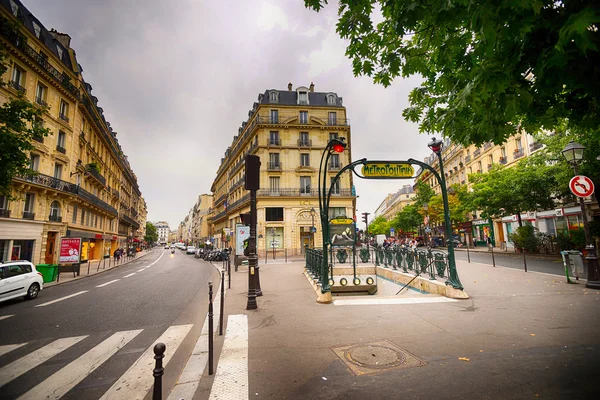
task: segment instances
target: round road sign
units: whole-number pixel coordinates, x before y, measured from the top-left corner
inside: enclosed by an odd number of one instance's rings
[[[590,178],[580,175],[578,175],[573,177],[570,181],[569,186],[570,189],[573,194],[579,197],[587,197],[591,195],[594,191],[594,185]]]

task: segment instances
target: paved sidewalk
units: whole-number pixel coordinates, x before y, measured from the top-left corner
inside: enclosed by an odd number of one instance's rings
[[[71,272],[61,272],[58,283],[56,280],[48,283],[44,283],[44,288],[60,285],[76,280],[82,279],[86,277],[95,275],[127,264],[143,257],[147,255],[152,254],[153,250],[146,250],[135,254],[135,257],[130,258],[126,257],[122,257],[120,261],[115,264],[114,257],[108,258],[104,260],[92,260],[92,261],[81,265],[80,274],[79,276],[75,275]]]
[[[568,285],[563,278],[474,263],[458,262],[459,275],[470,299],[453,302],[392,305],[324,305],[316,303],[316,296],[303,274],[303,262],[260,265],[262,297],[257,298],[258,310],[246,311],[248,271],[232,272],[232,283],[225,302],[226,315],[248,314],[249,397],[253,399],[365,399],[433,399],[530,399],[534,398],[567,399],[599,398],[600,392],[596,383],[600,366],[600,293],[586,289],[584,285]],[[211,379],[205,379],[194,399],[209,399]]]

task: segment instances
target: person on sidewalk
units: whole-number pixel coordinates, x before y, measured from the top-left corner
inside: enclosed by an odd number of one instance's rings
[[[120,259],[120,248],[116,248],[118,249],[115,249],[114,254],[113,253],[114,259],[118,262]]]

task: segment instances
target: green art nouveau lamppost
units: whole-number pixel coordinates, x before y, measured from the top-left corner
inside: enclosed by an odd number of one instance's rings
[[[443,141],[433,137],[427,146],[438,156],[440,170],[439,179],[441,188],[444,210],[444,220],[446,240],[448,247],[449,278],[446,282],[446,284],[452,285],[453,288],[463,290],[463,286],[459,279],[456,268],[456,265],[450,220],[447,187],[444,172],[442,155]]]

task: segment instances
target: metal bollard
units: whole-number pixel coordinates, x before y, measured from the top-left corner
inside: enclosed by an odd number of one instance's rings
[[[209,349],[208,350],[209,354],[208,367],[208,371],[209,375],[213,375],[213,300],[212,302],[213,294],[213,289],[212,280],[209,283],[209,302],[208,321],[209,325],[208,334],[208,345]]]
[[[284,250],[285,254],[285,263],[287,263],[287,248]]]
[[[157,343],[154,347],[153,352],[154,350],[155,367],[153,371],[154,381],[153,393],[152,400],[161,400],[162,396],[162,377],[164,373],[164,369],[162,364],[162,360],[167,346],[163,343]]]
[[[221,283],[220,304],[220,308],[219,329],[219,335],[222,336],[223,334],[223,330],[224,308],[224,291],[225,287],[224,282],[225,275],[224,270],[222,270],[221,275]]]
[[[231,289],[231,258],[228,258],[227,262],[228,280],[228,288]]]
[[[495,261],[494,250],[494,246],[490,244],[491,253],[492,255],[493,267],[496,267]]]

